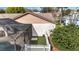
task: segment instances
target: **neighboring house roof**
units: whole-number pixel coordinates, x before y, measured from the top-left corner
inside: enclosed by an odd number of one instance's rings
[[[53,22],[55,22],[55,20],[52,14],[53,13],[38,13],[38,15],[40,15],[44,17]]]
[[[2,19],[3,18],[8,18],[13,19],[18,16],[22,15],[22,13],[18,13],[14,14],[0,14],[0,18]]]

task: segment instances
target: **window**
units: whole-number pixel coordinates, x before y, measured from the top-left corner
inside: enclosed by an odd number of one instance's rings
[[[0,37],[4,37],[5,36],[5,32],[4,31],[0,31]]]

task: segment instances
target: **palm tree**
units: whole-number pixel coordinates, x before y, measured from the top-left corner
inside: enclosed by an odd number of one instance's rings
[[[60,10],[61,14],[60,18],[62,18],[64,16],[64,12],[63,11],[69,7],[56,7]],[[61,19],[60,22],[61,24]]]

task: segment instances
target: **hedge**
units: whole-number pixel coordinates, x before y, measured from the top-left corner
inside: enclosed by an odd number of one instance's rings
[[[61,27],[57,27],[52,33],[52,41],[54,45],[58,46],[59,49],[64,51],[68,50],[66,51],[75,51],[73,50],[78,51],[79,49],[79,26],[73,25],[75,24],[69,24],[71,25]]]

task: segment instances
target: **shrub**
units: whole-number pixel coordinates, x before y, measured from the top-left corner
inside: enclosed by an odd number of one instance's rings
[[[70,25],[56,28],[52,33],[52,40],[54,44],[54,45],[59,46],[57,47],[61,50],[74,50],[78,51],[79,49],[79,27],[73,24],[70,24]]]

